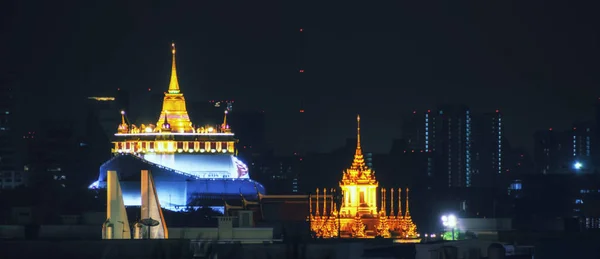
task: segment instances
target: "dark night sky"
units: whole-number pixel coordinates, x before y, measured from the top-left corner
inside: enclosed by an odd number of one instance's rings
[[[312,132],[314,150],[325,151],[337,147],[354,134],[354,116],[360,111],[364,120],[365,149],[377,152],[387,152],[392,138],[400,137],[401,115],[413,109],[423,110],[444,102],[468,104],[476,113],[502,109],[509,140],[516,146],[531,146],[533,131],[544,127],[567,128],[573,121],[592,118],[595,98],[600,95],[598,35],[596,7],[572,1],[329,1],[165,1],[161,4],[151,1],[15,1],[0,9],[2,20],[1,41],[1,74],[20,90],[21,118],[30,118],[26,128],[45,117],[79,116],[85,96],[108,93],[119,87],[140,94],[150,88],[163,91],[167,88],[170,62],[169,45],[172,40],[177,42],[180,85],[188,100],[234,99],[240,109],[264,109],[268,115],[269,138],[280,151],[292,151],[286,139],[295,134],[289,114],[297,114],[301,95],[307,95],[306,108],[310,123],[303,128]],[[293,81],[297,78],[296,53],[299,27],[305,28],[305,52],[306,86],[299,89]],[[304,7],[293,6],[303,2]],[[149,105],[139,101],[138,106]]]

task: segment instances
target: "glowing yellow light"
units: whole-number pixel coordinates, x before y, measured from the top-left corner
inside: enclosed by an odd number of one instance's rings
[[[101,101],[115,101],[115,97],[88,97],[88,99],[92,100]]]

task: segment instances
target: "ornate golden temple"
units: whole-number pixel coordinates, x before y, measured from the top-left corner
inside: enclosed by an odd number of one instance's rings
[[[172,63],[170,81],[168,91],[164,94],[163,107],[156,124],[142,124],[138,127],[127,120],[125,111],[121,111],[121,122],[118,126],[118,130],[114,143],[113,153],[157,153],[161,154],[186,153],[214,153],[235,154],[235,146],[236,140],[227,122],[227,110],[225,110],[222,125],[211,125],[195,126],[191,121],[187,111],[185,99],[178,82],[176,63],[176,51],[175,44],[171,43]]]
[[[379,202],[377,192],[379,184],[375,176],[375,172],[366,165],[361,148],[360,127],[360,116],[357,116],[357,145],[352,165],[343,172],[343,177],[339,184],[341,192],[335,189],[330,189],[329,194],[325,188],[320,193],[318,188],[315,194],[309,197],[310,212],[309,217],[311,230],[316,237],[325,238],[341,237],[346,238],[371,238],[378,237],[399,239],[405,242],[420,242],[415,225],[412,220],[409,209],[408,188],[405,193],[405,212],[402,211],[402,189],[397,188],[397,211],[394,207],[394,188],[389,189],[389,202],[387,201],[388,191],[384,188],[380,188],[381,198]],[[389,211],[386,204],[390,206]]]

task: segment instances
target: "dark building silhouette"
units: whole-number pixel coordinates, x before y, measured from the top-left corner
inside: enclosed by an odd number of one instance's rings
[[[548,174],[567,173],[571,171],[570,161],[572,163],[572,142],[570,140],[571,132],[564,132],[556,131],[551,128],[550,129],[537,131],[534,135],[534,160],[536,172],[542,174]]]
[[[86,144],[77,137],[76,132],[76,124],[71,121],[65,120],[63,121],[43,121],[38,128],[30,130],[26,135],[25,142],[27,149],[25,165],[31,173],[31,180],[37,182],[42,182],[55,181],[59,185],[66,187],[68,183],[72,183],[80,187],[88,185],[79,178],[85,175],[94,175],[90,172],[86,173],[80,171],[81,166],[88,162],[80,151]]]
[[[433,137],[430,141],[426,141],[426,150],[429,147],[434,153],[434,158],[436,166],[434,175],[440,186],[453,187],[470,187],[472,184],[472,172],[473,168],[472,159],[472,123],[470,111],[468,107],[460,105],[446,105],[439,108],[436,114],[432,114],[430,119],[432,124],[431,129],[428,134]]]
[[[91,119],[94,120],[94,124],[101,129],[105,136],[106,137],[110,138],[119,124],[121,119],[119,107],[114,97],[87,97],[87,120]]]
[[[515,201],[515,215],[513,223],[517,229],[538,230],[569,230],[596,229],[600,228],[600,211],[597,207],[600,203],[600,178],[595,174],[531,174],[522,177],[523,179],[518,182],[520,191]]]
[[[502,115],[497,109],[496,112],[477,115],[473,117],[472,153],[473,169],[473,186],[479,187],[490,188],[496,187],[500,182],[504,182],[503,177],[506,171],[504,164],[507,156],[503,157],[504,151],[507,147],[505,138],[503,134],[503,128]]]
[[[505,171],[508,176],[513,179],[518,179],[522,175],[531,174],[535,173],[535,167],[533,162],[533,158],[529,154],[524,148],[510,148],[506,153],[505,158],[506,162],[504,164],[506,169]]]
[[[593,122],[579,122],[573,124],[573,128],[570,131],[570,135],[569,139],[572,144],[572,161],[571,163],[574,167],[578,162],[581,166],[581,168],[572,168],[579,171],[590,172],[594,172],[596,167],[594,160],[594,148],[596,137],[594,131],[594,126]]]
[[[119,88],[118,90],[117,88],[116,99],[117,109],[123,111],[130,112],[130,102],[131,96],[129,91],[128,90]]]
[[[0,189],[7,188],[13,188],[24,183],[25,182],[25,178],[18,161],[17,152],[17,146],[15,142],[15,124],[13,115],[15,111],[15,105],[14,86],[6,80],[2,80],[0,83]]]
[[[402,123],[402,136],[406,143],[408,149],[425,150],[426,138],[429,138],[428,133],[426,136],[426,130],[429,122],[426,117],[429,117],[430,111],[426,113],[414,111],[404,117]]]
[[[407,143],[407,149],[433,153],[426,158],[427,169],[426,174],[435,181],[429,187],[437,186],[443,188],[468,187],[472,186],[472,171],[474,170],[472,159],[472,123],[470,111],[468,107],[461,105],[445,105],[439,107],[437,111],[428,110],[423,113],[413,112],[413,114],[406,117],[403,128],[403,135]]]

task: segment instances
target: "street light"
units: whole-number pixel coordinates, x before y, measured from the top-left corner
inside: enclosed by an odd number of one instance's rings
[[[573,164],[573,168],[576,170],[579,170],[583,168],[583,164],[581,162],[577,161]]]
[[[454,230],[457,224],[457,219],[455,215],[449,214],[451,215],[443,215],[441,218],[443,226],[451,228],[452,232],[452,240],[455,240],[455,237]]]

